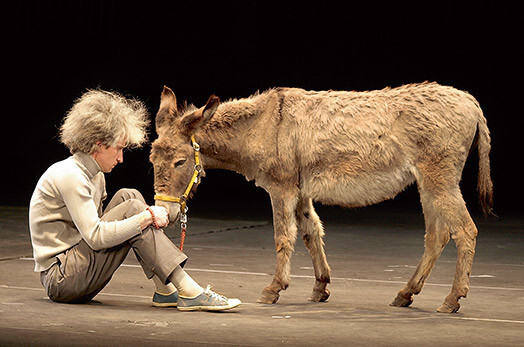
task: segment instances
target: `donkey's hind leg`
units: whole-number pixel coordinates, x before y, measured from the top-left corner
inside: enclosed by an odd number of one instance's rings
[[[324,234],[324,230],[321,222],[313,206],[311,199],[304,198],[300,200],[297,210],[297,218],[300,231],[305,244],[311,256],[315,273],[316,282],[309,300],[316,302],[326,301],[330,297],[330,292],[326,287],[330,280],[330,269],[325,255],[323,238]]]
[[[457,187],[457,194],[451,197],[450,201],[445,202],[449,206],[444,206],[443,211],[451,232],[451,236],[455,242],[457,249],[457,257],[456,270],[451,292],[446,298],[443,304],[436,311],[446,313],[453,313],[458,311],[460,307],[459,301],[461,297],[466,297],[469,290],[469,281],[475,253],[477,229],[471,217],[468,212],[464,201],[460,192]]]
[[[412,301],[412,295],[419,293],[424,282],[448,241],[451,235],[457,245],[457,260],[456,271],[451,293],[447,296],[442,306],[438,308],[437,312],[454,313],[460,309],[459,299],[466,296],[469,289],[469,277],[471,272],[475,250],[477,230],[468,212],[459,187],[459,176],[447,175],[442,173],[453,172],[446,167],[420,165],[417,181],[419,185],[419,190],[426,220],[427,229],[425,251],[417,270],[404,289],[399,292],[397,298],[393,301],[392,306],[409,306]]]
[[[412,277],[408,282],[405,288],[399,291],[398,295],[390,306],[408,307],[413,301],[413,295],[419,294],[424,284],[440,255],[450,239],[450,235],[449,230],[440,222],[436,211],[431,200],[424,197],[425,194],[421,193],[421,198],[424,214],[426,228],[425,241],[425,248],[423,256]]]
[[[273,211],[274,231],[274,235],[277,257],[275,273],[271,284],[264,288],[261,297],[256,301],[260,303],[272,304],[279,300],[279,291],[287,289],[290,282],[290,262],[291,256],[294,250],[294,245],[296,241],[297,232],[296,209],[298,201],[298,193],[296,189],[274,188],[270,193]]]

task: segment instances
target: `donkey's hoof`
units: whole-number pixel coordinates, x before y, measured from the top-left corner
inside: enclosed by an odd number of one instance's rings
[[[413,301],[413,298],[411,294],[409,297],[406,297],[399,294],[397,296],[390,305],[390,306],[403,307],[407,307],[411,305]]]
[[[257,301],[257,303],[266,304],[273,304],[277,302],[279,298],[279,294],[274,292],[268,291],[263,291],[262,295],[261,296]]]
[[[313,291],[309,299],[309,301],[316,302],[323,302],[327,301],[330,295],[330,291],[327,289],[323,289],[325,290],[319,291],[313,290]]]
[[[437,312],[442,313],[457,313],[460,308],[460,304],[457,302],[453,304],[452,304],[445,302],[437,309]]]

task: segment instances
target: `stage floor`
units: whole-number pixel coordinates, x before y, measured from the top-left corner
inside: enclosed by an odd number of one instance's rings
[[[187,312],[151,307],[154,284],[146,279],[132,252],[106,288],[90,304],[76,305],[52,303],[46,296],[33,267],[26,208],[2,206],[0,213],[0,345],[152,345],[235,345],[250,346],[283,345],[356,345],[384,346],[393,345],[418,346],[424,345],[447,346],[524,346],[524,217],[502,217],[497,220],[475,219],[479,232],[469,295],[461,301],[461,310],[455,314],[440,314],[436,311],[450,290],[455,267],[456,250],[453,241],[449,243],[422,291],[409,309],[388,306],[414,271],[422,254],[424,237],[423,218],[419,211],[396,212],[380,209],[347,211],[348,217],[339,216],[323,218],[326,231],[325,241],[328,261],[332,269],[329,302],[313,303],[307,301],[313,287],[314,277],[311,260],[300,238],[297,242],[291,265],[292,281],[290,287],[281,293],[280,300],[274,306],[255,303],[263,288],[270,283],[275,265],[275,255],[272,224],[266,220],[209,219],[204,215],[190,217],[185,249],[189,257],[186,269],[201,285],[212,284],[214,290],[227,296],[240,298],[243,303],[239,308],[223,313]],[[178,244],[178,230],[169,228],[166,233]]]

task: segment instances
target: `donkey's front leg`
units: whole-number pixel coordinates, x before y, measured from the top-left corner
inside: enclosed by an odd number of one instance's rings
[[[264,289],[261,296],[258,300],[259,303],[271,304],[276,303],[279,297],[279,292],[287,288],[290,282],[290,260],[296,240],[297,232],[296,210],[298,199],[298,195],[295,189],[280,189],[270,192],[273,212],[274,235],[277,259],[275,273],[272,283]]]
[[[330,295],[330,291],[326,287],[330,280],[330,269],[325,255],[323,238],[324,236],[324,230],[320,219],[315,210],[311,198],[302,198],[297,209],[297,218],[302,237],[312,259],[314,268],[316,281],[311,295],[309,299],[311,301],[318,302],[327,301]]]

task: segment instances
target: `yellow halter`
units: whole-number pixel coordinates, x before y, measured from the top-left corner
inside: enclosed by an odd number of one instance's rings
[[[187,199],[195,183],[199,183],[199,176],[202,171],[202,167],[200,163],[199,153],[200,149],[199,145],[196,141],[194,136],[191,137],[192,145],[194,150],[195,164],[194,171],[191,179],[183,195],[179,197],[174,197],[163,195],[158,194],[154,196],[154,199],[159,201],[174,202],[180,204],[180,212],[185,215],[185,211],[187,203]]]

